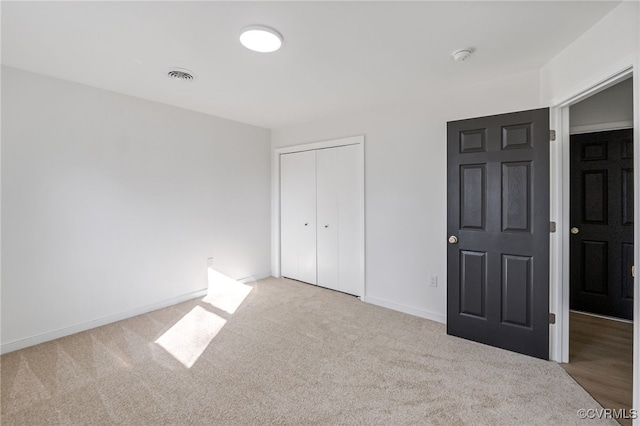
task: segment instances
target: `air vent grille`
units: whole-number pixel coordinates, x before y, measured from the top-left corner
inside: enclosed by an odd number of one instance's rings
[[[186,81],[191,81],[195,80],[195,75],[189,71],[188,70],[176,69],[171,69],[167,74],[169,78],[177,80]]]

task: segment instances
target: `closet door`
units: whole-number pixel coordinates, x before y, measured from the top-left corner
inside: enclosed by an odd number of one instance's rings
[[[329,148],[317,150],[317,213],[318,217],[317,232],[317,267],[318,285],[335,290],[340,290],[339,267],[339,244],[338,240],[340,227],[339,220],[340,166],[340,148]]]
[[[361,213],[363,208],[361,201],[361,192],[364,184],[363,179],[363,165],[360,147],[355,145],[339,147],[339,175],[340,185],[338,195],[338,203],[339,243],[338,247],[339,263],[340,291],[363,297],[361,285],[362,246],[361,248],[363,226]]]
[[[317,199],[318,227],[317,231],[318,285],[348,293],[361,296],[360,282],[361,230],[360,215],[361,209],[359,192],[362,185],[362,174],[359,148],[355,145],[317,150]]]
[[[280,157],[281,189],[281,272],[282,276],[310,283],[316,285],[316,151],[307,151],[298,153],[284,154]]]

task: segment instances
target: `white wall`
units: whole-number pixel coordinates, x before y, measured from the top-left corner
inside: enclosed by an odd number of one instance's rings
[[[620,128],[627,128],[633,126],[633,80],[630,78],[569,107],[570,109],[570,119],[571,133],[580,133],[603,130],[610,130]]]
[[[589,88],[598,86],[634,66],[633,94],[635,114],[634,119],[634,149],[637,153],[639,134],[637,113],[640,94],[637,74],[640,56],[640,3],[636,1],[624,1],[584,34],[545,65],[540,71],[541,83],[541,103],[556,106],[568,102]],[[553,312],[561,313],[555,326],[551,326],[552,350],[552,359],[568,361],[568,292],[568,270],[565,263],[568,258],[568,236],[563,233],[552,234],[552,256],[563,252],[564,262],[552,263],[551,306]],[[568,180],[562,181],[563,172],[568,169],[568,141],[563,131],[566,126],[560,111],[552,114],[552,126],[558,129],[559,140],[552,148],[551,162],[552,186],[552,209],[551,220],[556,220],[560,230],[568,229],[568,204],[566,194],[568,190]],[[636,297],[634,309],[634,376],[633,407],[640,407],[640,353],[640,302]],[[640,240],[639,229],[635,228],[635,246]],[[639,169],[640,160],[637,156],[634,161],[634,168]],[[637,173],[635,179],[636,188],[640,187],[640,180]],[[640,202],[636,196],[635,206],[638,213]],[[636,249],[636,264],[638,264],[638,253]],[[640,420],[636,419],[634,425],[640,424]]]
[[[621,62],[630,62],[640,47],[639,43],[640,23],[640,2],[634,1],[628,1],[622,3],[608,14],[569,46],[557,55],[541,69],[541,104],[557,103],[571,97],[584,86],[590,84],[595,76],[615,72]]]
[[[10,68],[2,68],[2,78],[2,346],[5,351],[96,324],[96,320],[113,318],[182,297],[207,287],[207,257],[214,256],[214,268],[234,278],[269,275],[270,231],[270,134],[268,130]]]
[[[475,86],[445,89],[431,94],[430,98],[419,104],[395,106],[324,119],[305,124],[272,131],[272,147],[275,148],[360,134],[365,134],[365,181],[366,301],[444,322],[446,315],[446,122],[453,120],[539,107],[539,73],[534,71]],[[429,274],[438,274],[439,284],[437,288],[430,287]]]

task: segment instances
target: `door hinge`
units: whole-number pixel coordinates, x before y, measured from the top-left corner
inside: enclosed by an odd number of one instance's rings
[[[635,277],[636,274],[635,273],[636,269],[635,271],[635,265],[632,265],[631,271],[632,275],[632,277],[636,278]]]
[[[555,233],[556,231],[556,222],[552,221],[550,223],[550,233]]]
[[[553,313],[549,313],[549,324],[555,324],[556,322],[556,315]]]
[[[550,130],[550,139],[551,141],[555,141],[556,139],[556,131],[554,130]]]

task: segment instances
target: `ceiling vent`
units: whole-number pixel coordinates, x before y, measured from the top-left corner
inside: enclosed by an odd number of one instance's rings
[[[193,81],[197,78],[194,73],[188,70],[179,68],[172,68],[167,73],[168,77],[175,80],[188,81]]]

